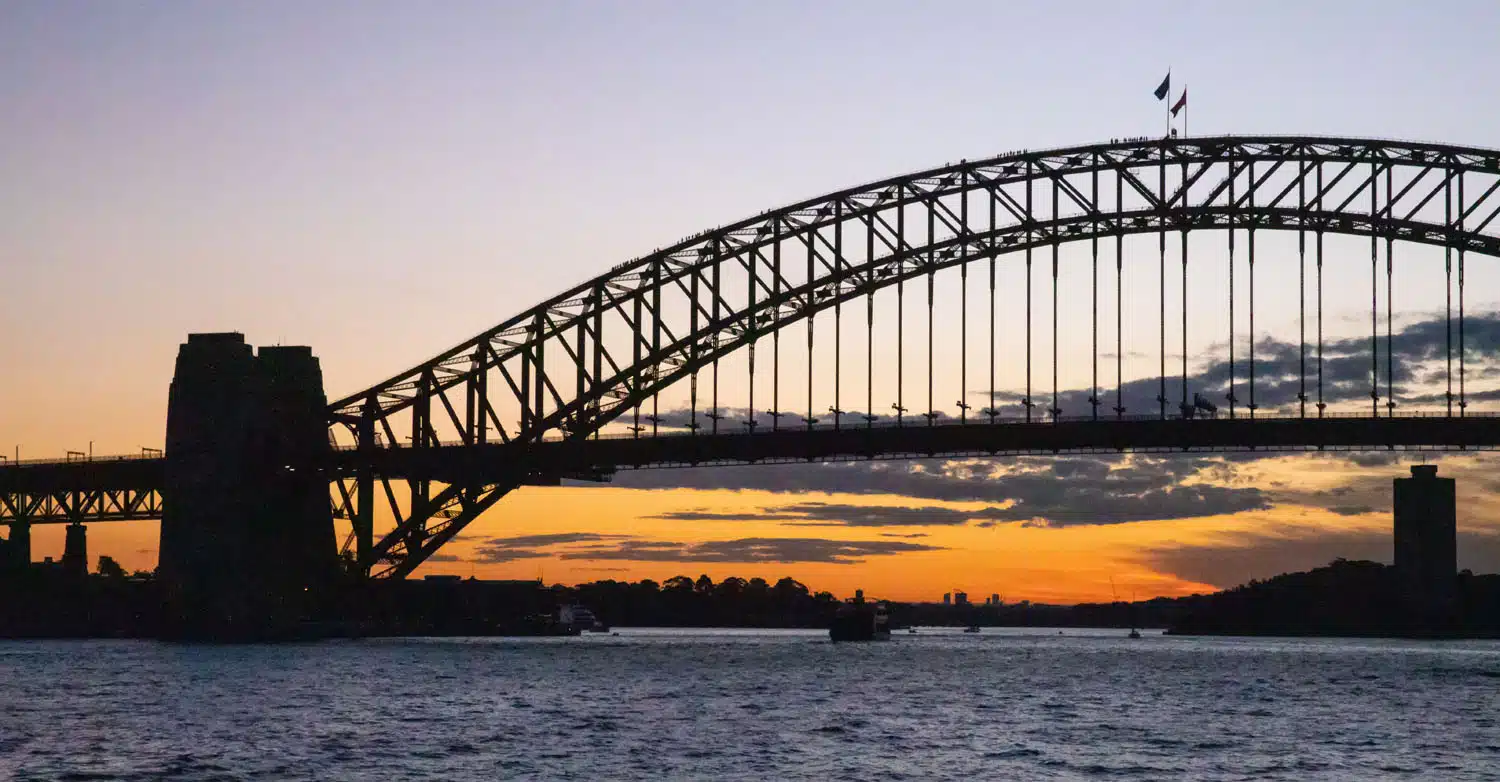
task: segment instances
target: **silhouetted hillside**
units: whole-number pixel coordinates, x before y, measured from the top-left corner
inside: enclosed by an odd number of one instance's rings
[[[1215,594],[1182,599],[1181,617],[1169,627],[1171,634],[1311,636],[1393,636],[1432,635],[1478,637],[1500,637],[1500,575],[1475,576],[1466,571],[1456,576],[1458,600],[1448,615],[1424,622],[1415,621],[1403,610],[1393,568],[1376,562],[1339,560],[1311,571],[1285,574],[1247,584]]]

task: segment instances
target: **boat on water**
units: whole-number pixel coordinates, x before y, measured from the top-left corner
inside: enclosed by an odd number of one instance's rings
[[[981,628],[975,625],[970,625],[963,630],[963,633],[976,634],[981,632]]]
[[[557,624],[561,627],[566,628],[571,634],[576,635],[585,632],[609,632],[609,626],[600,621],[590,609],[580,605],[564,605],[559,608]]]
[[[890,640],[889,613],[884,603],[867,604],[861,598],[840,606],[837,610],[830,626],[830,639],[835,642],[853,641]]]
[[[1132,639],[1138,639],[1142,637],[1139,631],[1135,628],[1131,628],[1129,632],[1128,637]]]

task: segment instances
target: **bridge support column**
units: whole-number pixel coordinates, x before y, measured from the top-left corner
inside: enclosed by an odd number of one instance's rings
[[[169,399],[164,489],[167,501],[161,527],[160,571],[168,597],[168,634],[181,637],[228,638],[273,636],[291,630],[334,585],[338,565],[325,467],[329,447],[325,419],[326,403],[318,361],[307,347],[262,348],[257,357],[239,334],[193,334],[180,350]]]
[[[82,579],[88,575],[87,528],[82,524],[76,521],[66,527],[64,551],[61,560],[61,565],[64,572],[68,577]]]
[[[27,520],[22,519],[9,522],[9,534],[6,544],[6,553],[8,561],[3,564],[5,568],[19,571],[29,567],[31,560],[31,523]]]

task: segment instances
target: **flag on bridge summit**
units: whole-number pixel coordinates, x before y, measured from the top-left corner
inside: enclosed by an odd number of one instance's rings
[[[1171,114],[1175,117],[1180,110],[1184,109],[1187,104],[1187,94],[1185,87],[1180,97],[1170,109]]]
[[[1170,92],[1170,71],[1169,71],[1159,86],[1155,89],[1154,94],[1158,100],[1164,100]]]

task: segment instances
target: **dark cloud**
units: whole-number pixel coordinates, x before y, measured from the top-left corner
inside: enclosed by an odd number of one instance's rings
[[[584,542],[594,542],[615,539],[623,536],[605,535],[596,533],[572,532],[568,533],[538,534],[508,537],[492,537],[478,547],[470,561],[485,564],[493,564],[531,558],[550,556],[550,552],[542,550],[553,546]]]
[[[756,511],[729,513],[714,512],[701,509],[662,513],[653,518],[682,521],[774,521],[803,526],[840,526],[863,527],[906,526],[954,526],[964,524],[975,518],[983,518],[982,513],[939,507],[870,506],[808,502],[804,503],[775,506]]]
[[[1183,579],[1226,588],[1287,572],[1303,571],[1326,564],[1336,558],[1361,559],[1390,563],[1393,543],[1388,530],[1301,530],[1283,527],[1270,527],[1263,533],[1207,544],[1167,546],[1146,550],[1141,562],[1159,572],[1168,573]],[[1458,566],[1482,573],[1500,571],[1500,535],[1461,531],[1458,535]]]
[[[573,532],[491,539],[477,550],[471,561],[485,564],[554,556],[562,559],[580,561],[601,560],[707,562],[816,562],[850,564],[862,561],[864,557],[890,555],[914,551],[942,550],[942,547],[899,541],[848,541],[813,538],[752,538],[694,543],[643,539],[631,536]]]
[[[514,547],[542,547],[570,543],[603,540],[622,536],[583,532],[570,532],[503,537],[493,537],[488,539],[484,545],[491,546]]]
[[[883,537],[897,538],[912,539],[928,537],[930,533],[920,532],[906,533],[884,532],[879,533],[879,535]]]
[[[467,561],[457,555],[442,553],[435,553],[428,556],[426,562],[458,562]]]
[[[1261,488],[1219,485],[1233,477],[1233,467],[1216,456],[1152,456],[1139,454],[1042,457],[942,462],[877,462],[693,468],[684,470],[627,472],[617,475],[616,484],[636,488],[746,489],[788,493],[816,492],[895,495],[948,502],[987,502],[1002,506],[976,511],[930,508],[842,506],[811,503],[767,509],[778,521],[866,526],[954,525],[977,519],[989,522],[1044,520],[1055,525],[1111,523],[1228,514],[1270,507]],[[688,511],[671,517],[681,520],[717,520],[727,516],[710,511]],[[745,514],[727,514],[728,518],[745,518]]]
[[[1448,321],[1439,314],[1404,325],[1388,342],[1395,359],[1391,371],[1396,401],[1403,408],[1436,408],[1446,401]],[[1255,342],[1255,402],[1263,408],[1294,408],[1305,385],[1310,410],[1316,401],[1317,366],[1315,344],[1305,346],[1268,337]],[[1368,336],[1325,340],[1323,348],[1323,399],[1328,405],[1370,401],[1371,341]],[[1500,356],[1500,311],[1465,314],[1466,374],[1471,380],[1493,376],[1495,359]],[[1128,380],[1119,387],[1121,404],[1132,414],[1150,414],[1159,411],[1158,394],[1168,399],[1168,414],[1173,414],[1184,395],[1181,375],[1166,377],[1164,395],[1159,377]],[[1226,345],[1220,344],[1209,355],[1197,357],[1200,368],[1187,376],[1187,399],[1199,392],[1226,412],[1231,374]],[[1072,389],[1059,392],[1058,403],[1065,416],[1088,415],[1090,389]],[[1242,406],[1249,402],[1247,341],[1236,345],[1238,354],[1233,373],[1236,394]],[[1003,416],[1024,415],[1023,392],[1007,389],[997,405]],[[1379,390],[1383,405],[1387,394],[1386,339],[1382,333],[1375,343],[1379,351]],[[1500,389],[1469,389],[1466,395],[1470,402],[1500,401]],[[1115,405],[1115,385],[1101,386],[1101,412],[1109,413]],[[988,389],[971,391],[971,396],[988,400]]]
[[[692,543],[680,543],[629,539],[610,544],[564,551],[559,555],[561,559],[744,563],[790,563],[813,562],[836,564],[856,564],[871,556],[884,556],[910,552],[943,550],[943,547],[900,541],[850,541],[813,538],[741,538],[741,539]]]

